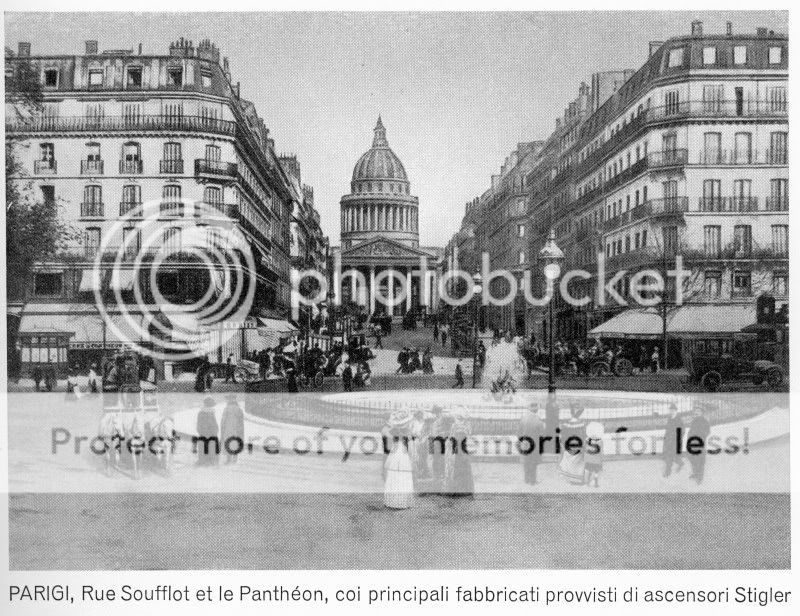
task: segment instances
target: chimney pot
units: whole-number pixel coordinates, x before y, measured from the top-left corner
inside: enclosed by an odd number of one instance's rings
[[[733,26],[732,22],[728,21],[727,23],[726,21],[726,35],[728,36],[732,36],[733,34]]]
[[[703,24],[701,20],[696,20],[691,23],[691,32],[692,36],[703,36]]]
[[[138,55],[142,55],[142,50],[143,48],[142,43],[139,43],[138,46]]]
[[[98,41],[94,40],[86,40],[85,43],[85,51],[86,55],[97,55],[98,51]]]
[[[757,37],[761,38],[765,38],[767,36],[768,30],[767,28],[763,27],[759,27],[756,31]]]
[[[29,57],[31,54],[31,43],[27,42],[18,42],[18,57]]]

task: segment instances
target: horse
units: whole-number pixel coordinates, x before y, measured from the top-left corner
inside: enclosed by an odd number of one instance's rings
[[[176,437],[174,421],[170,418],[162,415],[158,415],[148,423],[150,436],[149,443],[150,450],[155,456],[165,474],[169,475],[171,472],[171,468],[173,444]]]
[[[105,445],[106,475],[111,477],[111,457],[113,452],[115,470],[120,470],[119,462],[122,443],[126,443],[132,459],[134,478],[139,479],[141,475],[139,458],[145,445],[144,432],[144,422],[138,412],[125,412],[111,411],[104,414],[100,420],[98,435]]]

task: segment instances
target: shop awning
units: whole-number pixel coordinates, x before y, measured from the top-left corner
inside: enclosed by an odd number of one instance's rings
[[[667,314],[667,333],[675,337],[704,335],[709,336],[738,333],[745,327],[755,321],[755,305],[686,305],[670,309]],[[657,308],[635,308],[624,311],[591,330],[588,336],[604,338],[630,338],[649,339],[661,337],[663,325],[661,310]]]
[[[120,314],[109,315],[106,319],[98,313],[91,314],[87,313],[65,313],[23,313],[20,329],[20,333],[35,332],[60,331],[73,333],[70,343],[70,348],[77,349],[84,349],[122,347],[139,341],[142,333],[136,329],[141,324],[141,315],[135,314],[124,316]]]
[[[100,274],[100,270],[96,268],[90,268],[82,271],[79,287],[79,292],[90,292],[99,291],[101,285]]]

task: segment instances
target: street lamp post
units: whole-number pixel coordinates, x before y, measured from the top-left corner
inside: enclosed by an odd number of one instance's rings
[[[538,261],[543,264],[543,271],[546,278],[552,281],[553,286],[555,286],[555,281],[560,275],[561,264],[565,258],[563,252],[556,243],[555,231],[551,228],[547,241],[538,254]],[[555,383],[554,333],[553,296],[550,296],[548,303],[548,336],[549,358],[548,383],[548,394],[554,394],[556,390]]]
[[[482,291],[482,276],[478,273],[473,274],[473,282],[472,295],[477,296],[475,299],[475,304],[473,330],[473,355],[472,378],[472,388],[476,387],[477,365],[478,343],[478,326],[480,303],[480,295]]]

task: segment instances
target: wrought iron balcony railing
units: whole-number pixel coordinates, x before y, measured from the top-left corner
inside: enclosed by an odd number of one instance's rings
[[[55,160],[35,160],[34,163],[34,173],[40,175],[52,175],[57,173],[57,164]]]
[[[237,177],[238,169],[238,164],[214,160],[200,159],[195,159],[195,175],[215,178],[234,179]]]
[[[81,160],[81,175],[102,175],[104,172],[104,166],[102,160]]]
[[[80,214],[82,218],[104,218],[104,207],[102,202],[83,202],[80,207]]]
[[[50,132],[80,132],[129,131],[170,131],[203,132],[233,136],[236,132],[236,122],[199,116],[176,116],[152,114],[142,114],[129,116],[106,116],[102,117],[86,116],[15,118],[7,118],[5,124],[7,133]]]
[[[143,172],[143,160],[120,160],[119,165],[119,170],[120,174],[127,175],[137,175]]]
[[[183,159],[171,159],[167,160],[160,160],[160,174],[182,174],[184,171],[184,163]]]

